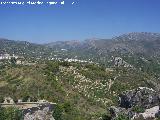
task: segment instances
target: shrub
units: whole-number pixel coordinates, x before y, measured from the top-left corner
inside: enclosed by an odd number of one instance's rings
[[[107,115],[102,115],[102,120],[111,120],[111,116]]]
[[[118,117],[114,120],[129,120],[128,116],[124,115],[125,114],[122,114],[118,115]]]
[[[137,113],[141,113],[145,112],[145,109],[142,107],[138,106],[134,106],[132,109],[132,111],[136,112]]]
[[[62,120],[62,114],[63,110],[62,106],[58,105],[56,105],[54,109],[53,114],[52,114],[55,120]]]
[[[23,120],[23,118],[22,111],[12,107],[8,107],[10,108],[0,108],[0,119],[3,120]]]
[[[0,97],[0,103],[3,103],[4,101],[4,99],[1,95]]]

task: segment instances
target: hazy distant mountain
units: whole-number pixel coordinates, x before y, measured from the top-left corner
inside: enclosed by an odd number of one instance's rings
[[[159,46],[160,48],[160,34],[156,33],[149,33],[143,32],[141,33],[131,33],[122,35],[118,37],[113,38],[112,41],[113,41],[111,46],[110,44],[110,49],[112,50],[125,51],[131,53],[139,53],[147,55],[152,55],[152,56],[156,55],[160,55]]]
[[[102,53],[117,52],[123,53],[140,54],[156,56],[159,56],[160,54],[160,34],[158,33],[151,33],[143,32],[139,33],[137,32],[133,32],[135,33],[124,34],[120,36],[109,39],[89,39],[82,42],[80,41],[55,42],[47,45],[47,46],[55,48],[73,50],[82,50],[84,51],[89,49],[94,50],[92,49],[98,50],[96,51]]]
[[[51,49],[44,47],[46,46],[42,45],[31,43],[24,41],[17,41],[5,39],[1,38],[0,41],[0,52],[3,53],[15,54],[20,56],[27,57],[33,57],[42,56],[46,56],[46,54],[50,55],[52,51],[49,50]]]
[[[150,56],[159,57],[160,55],[160,34],[158,33],[151,33],[143,32],[137,33],[139,32],[135,32],[133,33],[123,34],[123,35],[115,37],[111,39],[89,39],[82,41],[75,40],[73,41],[60,41],[42,45],[36,44],[31,43],[23,41],[16,41],[4,39],[0,39],[0,48],[1,52],[6,51],[7,53],[16,54],[35,57],[35,56],[39,56],[45,58],[46,56],[46,58],[50,57],[51,58],[55,55],[58,57],[65,58],[70,57],[68,58],[73,58],[75,57],[83,59],[91,59],[97,61],[101,60],[106,61],[105,59],[111,58],[111,56],[123,56],[123,54],[126,54],[134,56],[134,55],[138,55],[150,57]]]

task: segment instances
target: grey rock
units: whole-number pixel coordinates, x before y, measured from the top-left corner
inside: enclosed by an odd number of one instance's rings
[[[145,108],[151,108],[151,107],[159,105],[160,101],[159,94],[157,92],[152,89],[144,87],[139,87],[139,88],[129,91],[124,92],[118,96],[120,97],[119,101],[120,107],[125,108],[130,108],[137,105],[140,106],[144,107]]]
[[[46,104],[41,104],[37,107],[27,108],[29,109],[24,109],[23,112],[24,120],[54,120],[53,116],[52,115],[53,105],[48,103],[44,103]]]
[[[128,117],[130,119],[136,114],[132,111],[130,110],[132,109],[127,109],[119,107],[112,106],[109,110],[111,115],[112,120],[113,120],[119,116],[120,115],[124,115]]]
[[[118,67],[122,65],[123,65],[123,59],[120,57],[115,57],[114,63],[116,67],[117,65]]]

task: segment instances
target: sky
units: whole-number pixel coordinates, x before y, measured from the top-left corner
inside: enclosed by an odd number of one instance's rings
[[[34,43],[47,43],[56,41],[75,40],[83,40],[91,38],[111,38],[125,33],[136,32],[160,32],[160,0],[41,0],[41,1],[45,2],[43,3],[53,1],[58,2],[58,4],[54,5],[45,4],[41,5],[31,5],[27,4],[23,5],[0,4],[0,38],[5,38],[13,40],[17,40],[28,41]],[[27,2],[27,0],[0,0],[4,2],[10,2],[12,1]],[[35,2],[39,0],[29,0],[32,2]],[[59,3],[64,1],[63,6]]]

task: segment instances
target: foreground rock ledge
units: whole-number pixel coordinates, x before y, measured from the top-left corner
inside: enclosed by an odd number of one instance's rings
[[[151,88],[143,87],[139,87],[139,88],[123,92],[123,93],[119,95],[119,106],[117,107],[113,106],[110,108],[110,112],[112,119],[113,120],[117,118],[121,115],[125,116],[129,119],[135,120],[138,119],[144,120],[150,118],[150,120],[154,119],[155,118],[160,116],[160,106],[159,108],[160,102],[160,94],[156,91]]]

